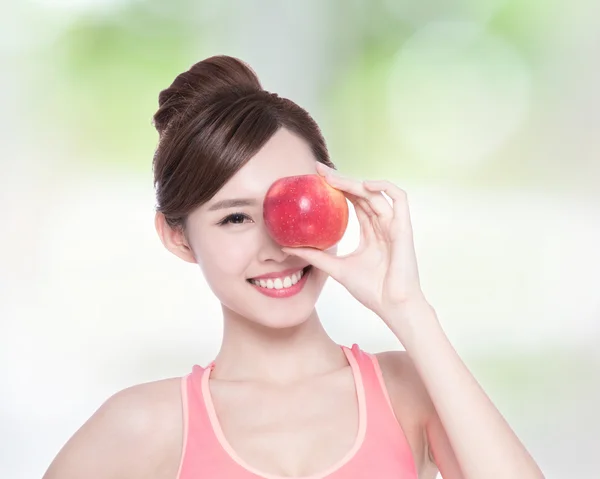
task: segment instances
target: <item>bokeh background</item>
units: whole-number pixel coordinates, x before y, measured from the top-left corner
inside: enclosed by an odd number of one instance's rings
[[[164,250],[153,228],[154,201],[151,161],[158,137],[151,124],[159,91],[195,62],[220,52],[240,57],[256,70],[266,89],[290,98],[310,111],[323,129],[334,162],[343,173],[360,178],[389,178],[408,191],[423,285],[453,344],[550,479],[600,478],[600,353],[600,95],[600,3],[594,0],[353,0],[257,1],[157,0],[33,0],[4,4],[0,21],[2,154],[0,180],[0,478],[13,479],[40,478],[60,447],[109,395],[132,384],[186,374],[194,363],[204,364],[216,354],[221,335],[220,309],[198,270]],[[356,343],[373,352],[401,347],[385,326],[330,279],[317,306],[328,331],[339,343]],[[357,224],[353,217],[339,251],[350,251],[357,243]]]

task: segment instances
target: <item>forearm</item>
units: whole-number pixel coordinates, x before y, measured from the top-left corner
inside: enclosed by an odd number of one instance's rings
[[[402,343],[411,358],[432,401],[466,479],[543,478],[543,474],[518,438],[469,371],[452,346],[441,327],[433,308],[426,305],[417,305],[402,313],[402,318],[387,317],[386,322]]]

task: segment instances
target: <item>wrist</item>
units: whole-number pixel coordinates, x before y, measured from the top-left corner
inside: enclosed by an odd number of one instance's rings
[[[416,343],[421,343],[432,335],[442,330],[435,310],[425,299],[416,301],[408,302],[400,307],[385,312],[382,318],[394,334],[399,340],[409,354],[413,348],[418,347]]]

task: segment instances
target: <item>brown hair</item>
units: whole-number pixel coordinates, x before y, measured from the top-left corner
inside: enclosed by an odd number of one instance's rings
[[[333,167],[328,154],[325,141],[317,124],[306,111],[291,101],[264,90],[253,70],[239,59],[221,55],[208,58],[195,64],[188,70],[178,75],[170,86],[159,93],[159,107],[153,118],[153,123],[159,134],[159,142],[153,160],[154,181],[157,201],[157,211],[163,213],[170,227],[185,229],[187,215],[194,209],[210,200],[229,179],[282,127],[296,134],[308,143],[317,161]]]

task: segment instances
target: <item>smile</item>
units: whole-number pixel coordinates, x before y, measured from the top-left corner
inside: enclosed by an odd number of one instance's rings
[[[273,297],[286,297],[294,295],[301,291],[306,281],[313,266],[310,265],[291,275],[276,278],[260,279],[248,279],[247,281],[263,294]]]

